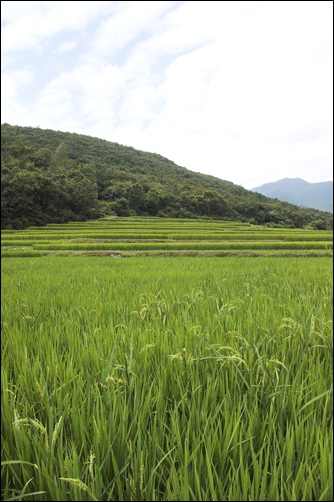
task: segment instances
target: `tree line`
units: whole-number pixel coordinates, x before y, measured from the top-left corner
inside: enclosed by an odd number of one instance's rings
[[[13,126],[4,123],[1,127],[1,212],[3,229],[18,229],[30,226],[94,219],[107,215],[124,216],[148,216],[221,219],[276,227],[332,229],[332,214],[308,208],[303,208],[249,191],[238,185],[207,175],[190,171],[161,156],[88,136],[36,128]]]

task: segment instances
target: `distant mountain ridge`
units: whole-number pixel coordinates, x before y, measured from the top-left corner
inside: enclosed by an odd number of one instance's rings
[[[312,208],[333,213],[333,181],[310,183],[300,178],[285,178],[275,182],[267,183],[251,189],[251,191],[260,193],[268,197],[295,204],[300,206]]]

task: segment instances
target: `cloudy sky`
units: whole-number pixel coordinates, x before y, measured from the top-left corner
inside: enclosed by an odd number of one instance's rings
[[[14,125],[38,127],[90,135],[165,156],[179,165],[250,188],[286,177],[300,177],[310,182],[333,180],[333,1],[198,1],[2,1],[2,80],[1,121]]]

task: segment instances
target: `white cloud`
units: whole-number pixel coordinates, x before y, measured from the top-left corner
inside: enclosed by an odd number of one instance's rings
[[[75,48],[77,47],[77,42],[69,40],[62,43],[61,44],[56,50],[56,52],[61,53],[63,54],[71,51]]]
[[[26,90],[26,88],[32,85],[34,81],[34,76],[32,72],[28,70],[18,70],[9,71],[2,75],[1,84],[1,113],[4,118],[1,122],[20,123],[22,116],[28,115],[25,104],[21,98],[21,93]]]
[[[93,135],[161,154],[190,169],[221,177],[250,188],[263,182],[291,176],[322,178],[331,173],[333,69],[332,42],[332,2],[217,2],[213,1],[161,2],[3,2],[3,82],[5,82],[2,115],[6,122],[29,125],[29,120],[46,127]],[[55,70],[50,72],[50,60]]]
[[[154,30],[155,23],[159,22],[161,16],[176,3],[174,2],[167,2],[134,1],[130,2],[117,2],[117,10],[113,16],[108,17],[101,22],[94,36],[88,56],[90,61],[93,60],[110,61],[114,64],[118,64],[119,61],[123,62],[126,55],[122,52],[127,49],[132,42],[143,37],[148,37]]]
[[[63,30],[79,31],[83,29],[98,16],[104,13],[113,11],[113,2],[93,1],[83,1],[79,2],[63,1],[17,1],[2,1],[2,20],[4,24],[2,28],[2,50],[11,52],[33,50],[42,50],[44,40]]]

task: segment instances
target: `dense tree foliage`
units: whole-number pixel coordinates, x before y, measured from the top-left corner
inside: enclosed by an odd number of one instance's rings
[[[210,176],[190,171],[159,155],[145,152],[89,136],[37,128],[13,126],[4,123],[1,127],[2,137],[2,191],[1,202],[2,228],[24,228],[31,225],[43,225],[53,222],[82,221],[108,215],[126,216],[137,215],[221,219],[265,225],[301,228],[307,226],[322,229],[332,228],[332,214],[321,211],[300,207],[263,196],[226,181]]]

